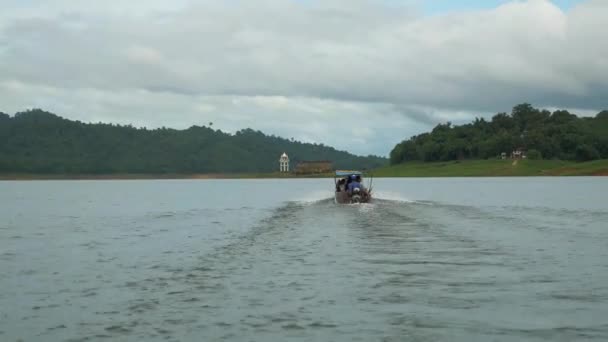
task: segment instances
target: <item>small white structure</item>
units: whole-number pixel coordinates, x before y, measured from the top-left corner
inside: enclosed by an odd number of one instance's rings
[[[511,157],[513,159],[526,159],[527,157],[525,153],[522,149],[517,149],[512,152]]]
[[[280,158],[279,160],[280,166],[280,172],[289,172],[289,158],[286,153],[283,153]]]

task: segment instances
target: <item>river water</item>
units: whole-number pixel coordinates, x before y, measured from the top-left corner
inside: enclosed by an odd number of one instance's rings
[[[608,178],[421,178],[417,179],[375,179],[376,202],[362,205],[334,205],[330,179],[287,180],[44,181],[0,182],[0,341],[492,341],[541,341],[608,340]]]

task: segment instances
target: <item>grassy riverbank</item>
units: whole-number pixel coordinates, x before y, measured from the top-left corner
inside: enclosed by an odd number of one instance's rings
[[[0,181],[3,180],[129,180],[162,179],[254,179],[274,179],[309,178],[326,178],[333,177],[333,174],[303,175],[288,174],[276,172],[272,173],[225,173],[203,174],[24,174],[22,173],[0,174]]]
[[[599,160],[581,163],[555,160],[522,160],[515,162],[511,160],[472,160],[468,161],[457,161],[429,163],[417,162],[405,163],[373,170],[371,173],[376,177],[488,177],[501,176],[505,177],[514,176],[608,176],[608,160]],[[101,175],[71,174],[0,174],[0,180],[107,180],[112,179],[116,180],[143,179],[260,179],[303,178],[331,178],[334,174],[304,175],[298,175],[275,172],[273,173],[241,173],[193,174],[107,174]]]
[[[376,177],[481,177],[504,176],[591,176],[608,175],[608,160],[600,160],[582,163],[554,160],[472,160],[468,161],[459,161],[428,163],[418,162],[405,163],[378,169],[373,172]]]

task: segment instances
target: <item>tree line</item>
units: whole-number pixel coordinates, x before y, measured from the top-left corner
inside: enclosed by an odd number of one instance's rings
[[[514,107],[511,113],[498,113],[488,121],[483,118],[477,118],[471,123],[454,127],[450,122],[438,125],[430,132],[414,136],[396,145],[390,153],[390,164],[397,164],[409,161],[447,161],[469,159],[484,159],[497,158],[503,153],[510,155],[516,148],[526,151],[529,159],[555,159],[585,161],[608,158],[608,111],[602,111],[594,117],[579,117],[565,110],[559,110],[552,112],[535,108],[529,104],[521,104]]]
[[[205,126],[193,126],[184,130],[165,128],[151,129],[103,123],[87,123],[69,120],[39,109],[16,113],[14,117],[0,112],[0,173],[89,174],[136,173],[245,173],[278,171],[278,159],[283,152],[287,152],[291,158],[292,167],[301,160],[331,160],[335,168],[374,168],[388,164],[387,158],[373,156],[358,156],[320,144],[305,143],[268,134],[247,128],[231,134]]]

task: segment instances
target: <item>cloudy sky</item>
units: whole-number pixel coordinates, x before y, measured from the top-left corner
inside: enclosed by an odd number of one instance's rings
[[[565,1],[433,0],[124,0],[89,1],[77,0],[0,0],[0,110],[11,114],[32,107],[42,108],[71,119],[133,124],[137,126],[182,128],[214,122],[214,127],[230,132],[247,127],[308,142],[320,142],[359,154],[387,154],[397,142],[447,121],[463,124],[476,116],[489,117],[523,102],[550,109],[567,108],[580,115],[592,115],[608,107],[608,0]]]

